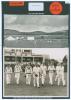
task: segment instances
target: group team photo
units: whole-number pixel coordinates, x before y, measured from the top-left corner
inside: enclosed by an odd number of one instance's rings
[[[57,59],[52,58],[53,55],[52,50],[53,49],[39,49],[41,50],[37,49],[26,49],[22,48],[24,49],[12,48],[5,48],[4,51],[4,84],[5,88],[4,90],[6,95],[7,88],[9,89],[9,88],[11,89],[12,86],[14,92],[15,88],[13,88],[14,85],[19,88],[20,88],[22,85],[24,89],[25,85],[27,88],[27,92],[28,90],[29,88],[34,90],[34,92],[36,88],[38,92],[38,88],[39,89],[45,88],[44,89],[49,87],[50,89],[53,88],[55,89],[55,87],[58,88],[67,88],[68,84],[67,79],[68,75],[67,77],[68,65],[68,55],[67,57],[68,50],[66,49],[60,49],[61,50],[63,55],[59,57],[61,57],[61,59],[58,57],[57,57],[59,54],[58,52],[56,56],[57,58]],[[54,56],[55,58],[55,53],[58,49],[55,49]],[[28,92],[29,93],[24,95],[30,95],[30,92]],[[26,90],[23,90],[23,94],[25,91]],[[36,95],[36,93],[32,94],[35,95]],[[7,90],[10,92],[11,90]],[[42,52],[43,50],[43,54]],[[38,51],[38,55],[37,53]],[[63,53],[64,51],[64,55]],[[46,56],[45,54],[46,52]],[[48,89],[47,91],[49,91]],[[52,55],[49,55],[50,54]],[[51,96],[51,93],[50,94]]]

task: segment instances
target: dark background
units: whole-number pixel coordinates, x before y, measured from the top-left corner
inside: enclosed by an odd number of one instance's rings
[[[24,6],[20,7],[13,7],[9,6],[9,2],[8,1],[4,1],[4,3],[2,0],[2,10],[3,14],[28,14],[32,13],[30,14],[36,13],[34,14],[39,13],[43,13],[43,15],[52,15],[50,11],[49,12],[49,7],[52,2],[50,1],[46,2],[40,1],[44,3],[44,11],[28,11],[28,3],[31,1],[27,2],[25,0],[25,2]],[[69,14],[70,10],[70,4],[64,4],[66,3],[62,1],[59,3],[61,3],[63,7],[63,12],[62,10],[61,14],[58,15],[65,15]],[[41,2],[39,1],[38,1],[36,2]],[[35,1],[34,0],[34,2],[35,2]],[[53,0],[53,2],[54,2],[54,1]]]

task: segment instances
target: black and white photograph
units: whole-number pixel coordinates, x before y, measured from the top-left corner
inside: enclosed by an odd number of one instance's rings
[[[6,97],[17,97],[19,96],[24,97],[28,96],[28,97],[32,96],[37,97],[68,97],[69,95],[69,32],[68,24],[69,16],[67,15],[23,15],[11,15],[5,14],[4,17],[4,36],[3,57],[4,61],[3,62],[3,95]]]
[[[4,96],[13,96],[11,97],[18,96],[45,96],[49,97],[54,96],[60,96],[58,97],[66,96],[64,97],[68,96],[68,87],[69,89],[68,83],[69,85],[68,79],[69,75],[68,74],[68,66],[69,68],[68,61],[68,49],[66,48],[31,48],[33,49],[27,48],[4,48],[4,59],[5,57],[4,64]]]
[[[64,48],[69,47],[69,42],[68,37],[69,39],[69,32],[68,34],[69,30],[68,27],[69,15],[10,15],[6,14],[8,15],[4,15],[4,45],[5,47],[18,48]]]

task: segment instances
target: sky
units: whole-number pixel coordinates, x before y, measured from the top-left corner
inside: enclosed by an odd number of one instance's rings
[[[69,53],[68,52],[68,48],[34,48],[33,47],[32,52],[36,54],[48,55],[50,58],[51,59],[55,59],[61,62],[65,55],[69,56],[68,55]]]
[[[22,32],[30,32],[37,31],[50,32],[54,32],[59,31],[68,30],[68,15],[4,15],[4,28],[7,29],[11,29],[16,30]]]

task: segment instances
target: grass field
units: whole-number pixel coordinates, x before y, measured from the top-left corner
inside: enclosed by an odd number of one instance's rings
[[[46,78],[45,85],[43,86],[41,86],[41,80],[40,83],[40,88],[33,87],[33,81],[32,83],[33,79],[31,82],[31,85],[29,86],[28,87],[25,83],[25,78],[24,73],[22,73],[20,79],[20,83],[21,84],[17,85],[14,78],[14,75],[12,75],[12,83],[10,85],[6,85],[5,81],[4,84],[4,96],[67,96],[67,85],[64,87],[62,86],[62,82],[58,88],[57,83],[58,82],[54,82],[54,84],[55,85],[51,86],[48,84],[49,80],[48,73]],[[67,84],[67,73],[65,73],[65,77],[66,83]]]

